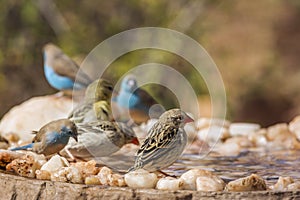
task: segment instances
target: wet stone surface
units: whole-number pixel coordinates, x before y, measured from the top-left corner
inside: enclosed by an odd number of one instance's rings
[[[292,150],[269,149],[259,148],[253,148],[242,152],[237,156],[221,156],[213,152],[206,156],[189,154],[185,154],[172,166],[167,170],[165,172],[179,176],[189,169],[198,168],[214,172],[214,174],[218,175],[226,182],[227,182],[250,175],[254,173],[259,175],[266,180],[268,185],[274,184],[280,176],[290,176],[296,181],[300,181],[300,151]]]

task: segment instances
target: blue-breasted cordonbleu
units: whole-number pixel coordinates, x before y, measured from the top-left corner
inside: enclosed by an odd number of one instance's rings
[[[9,150],[15,151],[16,150],[30,150],[39,154],[43,154],[46,156],[57,153],[58,152],[64,148],[68,143],[69,142],[69,138],[72,137],[77,141],[77,128],[75,124],[71,121],[67,119],[59,119],[46,124],[38,131],[32,133],[36,134],[34,138],[33,139],[32,143],[20,147],[16,147]]]
[[[157,101],[143,89],[139,88],[137,82],[136,77],[130,74],[130,75],[125,76],[121,83],[120,91],[119,92],[117,96],[113,97],[113,102],[118,106],[116,106],[120,115],[122,115],[122,113],[128,113],[129,110],[130,117],[135,123],[139,123],[147,121],[150,117],[149,112],[153,105],[158,105]],[[151,117],[153,117],[158,118],[164,111],[165,110],[161,107],[155,107],[156,109],[155,111]],[[119,117],[122,118],[122,116]]]
[[[44,73],[47,80],[50,85],[54,88],[58,90],[73,90],[71,89],[80,90],[86,88],[92,81],[90,77],[80,69],[80,67],[70,58],[58,47],[51,43],[49,43],[44,46],[43,50],[44,62]]]

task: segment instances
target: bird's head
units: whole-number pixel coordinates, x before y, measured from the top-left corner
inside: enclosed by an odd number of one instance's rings
[[[124,135],[125,141],[126,144],[131,143],[137,145],[139,145],[139,141],[135,133],[132,128],[128,126],[124,123],[118,122],[117,124],[121,131]]]
[[[129,92],[133,92],[137,89],[138,85],[137,87],[137,81],[135,76],[131,75],[127,75],[122,81],[121,85],[121,89],[126,91]]]
[[[51,43],[46,43],[48,44],[44,45],[43,49],[44,59],[46,59],[46,54],[47,56],[47,57],[52,55],[53,56],[60,54],[62,54],[62,50],[58,47],[55,45]]]
[[[76,141],[76,142],[78,141],[77,138],[78,134],[77,132],[77,128],[74,122],[71,121],[66,119],[64,119],[60,122],[62,122],[60,132],[61,134],[69,137],[73,137]]]
[[[106,100],[106,101],[110,100],[113,90],[113,85],[108,81],[104,79],[97,79],[87,87],[85,94],[85,99],[93,99],[96,101],[102,100]]]
[[[179,109],[172,109],[165,112],[160,116],[159,121],[161,121],[163,123],[170,123],[175,125],[176,126],[183,126],[187,123],[195,121],[183,111]]]

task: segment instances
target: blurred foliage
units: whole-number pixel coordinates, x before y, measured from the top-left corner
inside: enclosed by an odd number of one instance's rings
[[[41,49],[46,42],[52,42],[58,45],[69,55],[77,60],[81,60],[98,44],[109,37],[122,31],[134,28],[150,26],[171,28],[183,32],[199,42],[208,52],[216,63],[223,77],[227,93],[229,119],[257,122],[267,125],[281,121],[288,121],[295,115],[300,112],[299,102],[300,98],[299,78],[300,50],[300,5],[298,0],[289,0],[241,1],[237,0],[227,1],[216,0],[199,1],[195,0],[183,1],[178,0],[170,1],[135,0],[123,1],[119,0],[111,1],[75,1],[67,0],[61,1],[23,0],[0,1],[0,92],[1,104],[0,115],[4,114],[12,106],[19,103],[32,96],[50,94],[56,91],[47,84],[43,74]],[[202,79],[184,59],[170,53],[157,50],[141,50],[129,53],[116,60],[107,71],[106,75],[116,82],[120,76],[129,69],[141,64],[152,62],[156,62],[172,66],[188,78],[198,95],[207,94],[207,89]],[[156,85],[144,87],[157,98],[163,99],[170,108],[178,103],[170,98],[170,92],[166,92]]]

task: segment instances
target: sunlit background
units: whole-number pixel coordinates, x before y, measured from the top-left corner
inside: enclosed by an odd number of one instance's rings
[[[229,1],[213,0],[200,1],[196,0],[184,1],[177,0],[171,1],[136,0],[124,1],[120,0],[110,1],[75,1],[67,0],[63,1],[23,0],[0,1],[0,115],[2,116],[13,106],[33,96],[51,94],[55,92],[47,83],[43,73],[42,46],[50,41],[59,46],[70,56],[80,63],[91,50],[102,41],[115,34],[129,29],[148,26],[170,28],[186,34],[200,43],[212,57],[221,72],[226,88],[228,104],[227,111],[227,118],[233,121],[258,122],[264,126],[279,122],[290,121],[295,115],[300,113],[300,6],[299,0],[261,0],[248,1],[234,0]],[[210,104],[207,89],[203,81],[192,69],[189,63],[178,57],[167,52],[142,50],[130,53],[123,56],[113,63],[106,76],[115,82],[124,73],[129,69],[143,63],[156,62],[168,65],[177,69],[190,80],[199,98],[200,105],[207,108],[208,114]],[[176,104],[171,95],[149,86],[147,90],[156,97],[162,99],[171,107]]]

